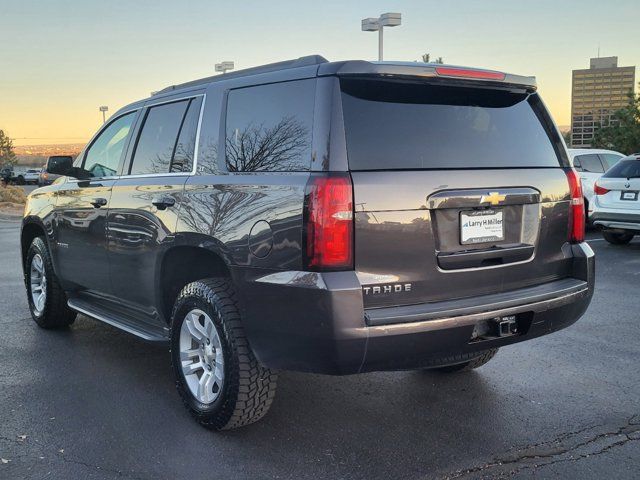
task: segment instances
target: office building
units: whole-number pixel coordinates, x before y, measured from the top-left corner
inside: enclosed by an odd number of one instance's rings
[[[590,148],[595,131],[602,126],[606,126],[610,124],[614,112],[623,107],[628,103],[627,93],[634,90],[635,80],[635,66],[618,67],[618,57],[591,58],[589,69],[573,70],[572,81],[571,132],[571,145],[575,148]]]

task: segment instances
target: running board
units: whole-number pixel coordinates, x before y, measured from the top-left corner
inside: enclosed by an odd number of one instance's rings
[[[70,298],[67,303],[72,310],[115,327],[149,342],[165,344],[169,343],[168,331],[164,329],[151,327],[147,328],[139,322],[129,318],[123,317],[102,307],[79,298]]]

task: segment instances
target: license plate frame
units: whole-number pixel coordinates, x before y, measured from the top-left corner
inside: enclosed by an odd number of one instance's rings
[[[492,209],[488,210],[474,210],[460,211],[459,218],[459,235],[461,245],[470,245],[483,243],[504,241],[505,237],[504,211],[500,209]]]
[[[638,191],[624,190],[621,193],[620,200],[623,201],[637,201],[638,199]]]

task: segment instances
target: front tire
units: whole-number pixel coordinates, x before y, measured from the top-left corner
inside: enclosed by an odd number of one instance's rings
[[[171,357],[178,392],[190,413],[202,425],[213,430],[226,430],[241,427],[257,421],[267,413],[275,396],[277,380],[277,373],[259,364],[249,345],[243,329],[234,288],[229,279],[215,278],[193,282],[184,287],[178,296],[173,309],[171,327]]]
[[[27,254],[25,268],[25,277],[29,307],[32,318],[39,326],[46,329],[63,328],[72,324],[78,315],[67,306],[67,298],[54,272],[50,254],[47,246],[43,237],[36,237],[32,242]]]
[[[604,239],[609,243],[615,245],[624,245],[629,243],[633,238],[635,234],[627,233],[617,233],[604,231],[603,234]]]

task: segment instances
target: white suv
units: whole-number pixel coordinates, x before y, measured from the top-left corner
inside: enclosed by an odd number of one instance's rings
[[[626,155],[614,151],[598,149],[568,149],[569,157],[573,167],[579,172],[582,184],[585,208],[585,215],[589,220],[590,210],[590,206],[593,200],[594,192],[594,184],[605,172]]]
[[[624,158],[611,168],[594,184],[594,197],[590,218],[594,225],[602,228],[604,239],[613,244],[628,244],[636,234],[640,234],[640,154],[635,154]]]

